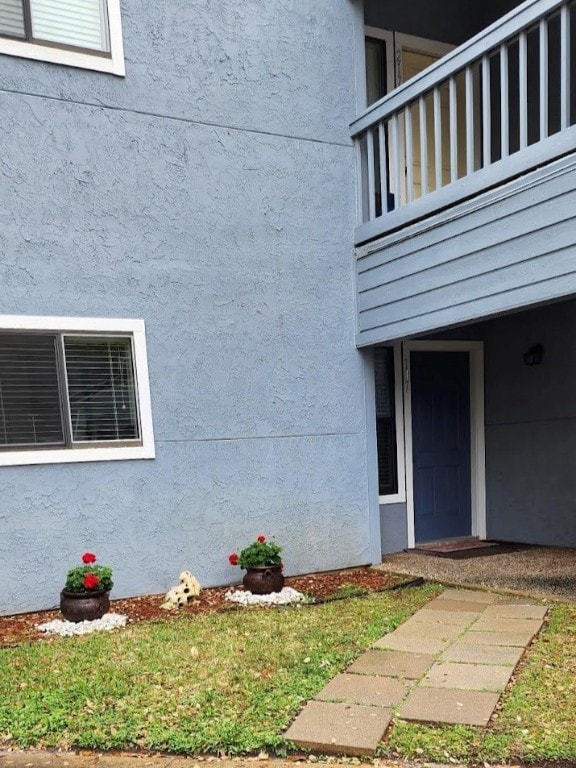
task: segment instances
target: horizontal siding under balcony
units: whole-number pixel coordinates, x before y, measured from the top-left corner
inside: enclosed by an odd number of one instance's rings
[[[357,295],[358,315],[357,344],[362,346],[420,334],[571,295],[576,293],[576,155],[572,154],[469,201],[357,249]]]

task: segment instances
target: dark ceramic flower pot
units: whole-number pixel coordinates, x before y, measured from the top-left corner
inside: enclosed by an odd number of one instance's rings
[[[282,573],[282,565],[274,565],[276,566],[251,567],[246,569],[246,573],[243,578],[243,584],[246,590],[254,594],[268,594],[281,591],[284,585],[284,577]]]
[[[110,606],[109,591],[83,592],[70,592],[63,589],[60,595],[60,610],[66,620],[73,622],[90,621],[101,618],[104,614],[108,612]]]

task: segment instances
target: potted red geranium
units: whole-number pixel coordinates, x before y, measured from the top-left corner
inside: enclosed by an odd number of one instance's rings
[[[65,586],[60,595],[60,609],[66,620],[75,622],[98,619],[108,612],[110,604],[109,593],[113,586],[112,575],[112,570],[109,566],[96,565],[96,556],[90,552],[85,552],[82,556],[82,565],[74,567],[68,571]]]
[[[254,594],[268,594],[279,591],[284,587],[283,565],[280,555],[282,548],[274,541],[267,541],[265,535],[261,535],[251,544],[237,553],[232,553],[228,559],[231,565],[237,565],[246,570],[243,580],[243,584],[246,589]]]

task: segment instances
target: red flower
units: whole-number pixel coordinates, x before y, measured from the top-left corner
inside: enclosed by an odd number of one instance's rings
[[[93,573],[87,573],[84,577],[83,582],[85,589],[95,589],[99,585],[100,581],[100,577]]]
[[[90,564],[95,562],[96,561],[96,557],[93,553],[87,552],[82,555],[82,560],[84,564]]]
[[[234,553],[232,553],[228,558],[231,565],[235,566],[238,565],[239,559],[239,558],[238,554]]]
[[[259,535],[257,539],[257,540],[259,543],[263,543],[266,541],[266,537],[263,535]]]

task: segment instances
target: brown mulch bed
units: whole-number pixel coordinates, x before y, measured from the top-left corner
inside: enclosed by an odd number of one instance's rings
[[[315,603],[321,603],[357,592],[382,591],[398,588],[414,581],[413,577],[376,571],[369,568],[361,568],[341,571],[337,571],[287,578],[285,584],[313,598]],[[58,610],[36,612],[0,617],[0,647],[11,647],[26,642],[51,639],[55,636],[45,636],[37,630],[36,625],[63,617]],[[166,620],[177,613],[164,610],[159,607],[164,599],[164,594],[121,599],[112,601],[111,612],[126,615],[131,622]],[[239,610],[237,606],[224,599],[231,586],[203,589],[198,597],[188,606],[180,609],[178,613],[191,615],[229,610]]]

